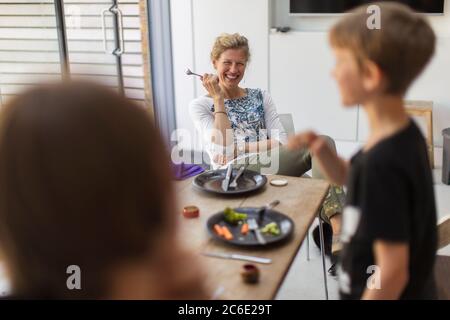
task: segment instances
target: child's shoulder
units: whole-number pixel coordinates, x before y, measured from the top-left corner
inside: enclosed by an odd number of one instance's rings
[[[390,137],[380,142],[367,153],[367,161],[369,164],[386,166],[390,165],[398,165],[402,167],[406,164],[414,161],[418,154],[422,153],[425,142],[424,138],[420,130],[412,120],[406,128]]]

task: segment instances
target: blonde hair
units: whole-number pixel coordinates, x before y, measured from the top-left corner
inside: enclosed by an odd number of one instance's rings
[[[243,50],[246,56],[247,63],[250,59],[250,52],[247,38],[237,33],[232,34],[224,33],[217,37],[213,46],[210,56],[212,62],[218,60],[223,52],[229,49],[239,49]]]
[[[381,69],[387,80],[386,94],[405,94],[408,88],[429,62],[435,51],[436,36],[429,24],[423,16],[415,13],[407,6],[399,3],[380,3],[373,3],[381,8],[381,29],[368,29],[367,22],[369,15],[366,10],[367,5],[363,5],[350,12],[350,14],[338,22],[331,30],[329,39],[332,46],[338,48],[344,48],[352,51],[360,67],[365,59],[372,61]]]

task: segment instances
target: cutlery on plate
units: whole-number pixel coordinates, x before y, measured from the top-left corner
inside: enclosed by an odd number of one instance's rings
[[[213,252],[203,252],[202,255],[210,257],[213,257],[227,259],[239,260],[258,263],[265,264],[269,264],[273,261],[271,259],[252,256],[243,255],[239,254],[219,253]]]
[[[229,186],[229,187],[234,188],[238,187],[237,186],[237,182],[240,177],[244,171],[246,167],[246,165],[245,165],[241,167],[240,168],[237,174],[234,179]]]
[[[199,76],[197,77],[203,78],[203,76],[199,74],[192,72],[188,67],[186,70],[186,74],[188,75],[192,75]]]
[[[233,165],[229,164],[227,170],[225,178],[222,182],[222,184],[221,186],[224,191],[228,191],[232,170],[232,166]]]
[[[265,239],[261,233],[259,229],[258,224],[254,218],[251,218],[247,220],[247,221],[249,228],[249,230],[254,232],[258,243],[263,245],[266,244],[266,240]]]
[[[258,219],[259,223],[262,223],[263,221],[264,215],[266,211],[271,209],[278,205],[280,202],[279,200],[275,200],[268,204],[267,204],[258,210]]]

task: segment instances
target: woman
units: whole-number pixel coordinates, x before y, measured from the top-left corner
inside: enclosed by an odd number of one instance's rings
[[[208,152],[212,161],[213,168],[217,168],[233,161],[237,161],[242,156],[247,156],[250,164],[249,169],[258,171],[268,165],[267,160],[263,161],[263,156],[277,166],[271,166],[272,174],[295,176],[301,176],[311,169],[313,178],[325,179],[308,150],[290,151],[283,146],[287,141],[287,135],[281,123],[274,103],[269,93],[260,89],[251,89],[238,86],[244,76],[250,57],[250,52],[247,38],[238,34],[223,34],[216,38],[211,54],[211,61],[216,71],[216,75],[204,74],[202,78],[203,85],[209,94],[198,98],[190,103],[189,110],[196,128],[202,136]],[[330,191],[323,205],[322,214],[323,219],[331,224],[334,237],[334,246],[333,251],[337,252],[340,247],[338,239],[340,231],[340,217],[344,195],[341,187],[333,187]],[[329,144],[335,149],[334,141],[330,138],[326,137]]]
[[[173,204],[174,195],[170,180],[169,162],[160,136],[146,112],[128,100],[110,90],[89,83],[68,83],[38,87],[12,100],[2,111],[0,127],[0,247],[11,283],[13,298],[90,299],[106,298],[131,299],[200,299],[205,297],[199,270],[191,256],[181,251],[175,239],[176,223]]]
[[[207,145],[207,151],[211,157],[213,166],[223,165],[242,154],[256,152],[271,149],[287,142],[287,135],[280,121],[274,104],[268,92],[258,89],[243,88],[238,85],[243,78],[250,58],[250,52],[247,39],[239,34],[224,34],[216,39],[211,55],[212,64],[217,71],[217,75],[205,74],[202,78],[203,85],[209,94],[194,100],[190,105],[190,113],[196,127],[202,134]]]

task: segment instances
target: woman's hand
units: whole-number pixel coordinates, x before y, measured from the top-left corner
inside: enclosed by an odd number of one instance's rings
[[[203,85],[213,99],[224,99],[224,94],[219,84],[219,79],[217,75],[208,74],[204,74],[202,78],[202,81]]]
[[[225,156],[227,155],[216,154],[213,158],[213,162],[222,166],[226,164],[235,158],[233,155]]]

